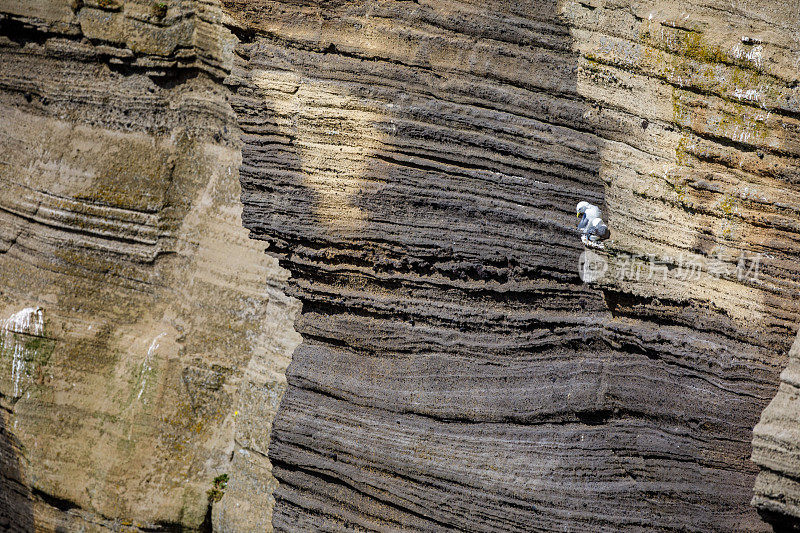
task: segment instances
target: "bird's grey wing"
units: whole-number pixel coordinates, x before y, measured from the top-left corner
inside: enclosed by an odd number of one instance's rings
[[[610,235],[610,231],[608,227],[601,219],[600,222],[593,226],[593,234],[596,240],[604,240],[608,239]]]
[[[607,239],[610,233],[606,224],[600,219],[594,219],[589,225],[586,231],[586,235],[593,241],[603,240]]]
[[[602,218],[602,214],[599,207],[594,205],[590,205],[585,212],[588,219],[592,220],[596,218]]]

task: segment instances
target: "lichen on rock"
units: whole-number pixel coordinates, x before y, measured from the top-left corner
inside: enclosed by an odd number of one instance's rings
[[[2,329],[0,449],[0,528],[10,516],[26,528],[207,527],[220,531],[284,530],[763,531],[797,517],[794,352],[786,356],[800,317],[797,160],[799,156],[798,12],[794,3],[715,0],[707,2],[518,2],[193,0],[24,1],[0,1],[0,251]],[[614,237],[592,260],[603,263],[602,275],[585,282],[577,274],[583,248],[574,230],[574,206],[579,199],[602,204]],[[223,473],[229,474],[223,497],[207,493]],[[46,309],[46,330],[36,334],[40,312],[28,304]]]
[[[217,2],[161,2],[88,0],[83,2],[0,2],[0,296],[0,338],[0,451],[9,476],[0,483],[21,496],[21,501],[0,497],[0,522],[18,506],[26,530],[138,530],[180,527],[190,530],[213,525],[206,493],[211,480],[237,463],[224,499],[213,503],[214,508],[232,505],[225,524],[243,530],[269,523],[271,492],[255,490],[254,484],[274,485],[263,442],[249,458],[232,458],[232,452],[256,446],[240,435],[272,426],[271,398],[285,390],[283,372],[293,345],[292,315],[294,304],[273,287],[286,276],[241,226],[239,131],[222,80],[231,68],[233,35]],[[252,512],[238,513],[235,506],[244,499],[253,504]]]

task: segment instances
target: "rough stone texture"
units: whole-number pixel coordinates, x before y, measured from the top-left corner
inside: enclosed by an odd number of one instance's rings
[[[289,291],[305,304],[296,325],[302,335],[269,451],[279,482],[274,524],[278,530],[481,530],[485,531],[770,530],[749,503],[757,468],[750,460],[752,427],[774,393],[798,319],[798,145],[800,34],[797,1],[538,2],[224,0],[224,12],[212,1],[0,0],[0,274],[0,395],[0,527],[102,531],[169,524],[196,527],[206,518],[205,492],[215,472],[232,475],[227,494],[211,513],[215,530],[268,530],[275,481],[266,455],[272,417],[284,389],[283,369],[298,339],[288,326],[299,306],[280,292],[287,276],[239,231],[237,170],[240,166],[245,224],[290,270]],[[780,529],[797,513],[792,364],[755,434],[754,460],[763,467],[754,502]],[[594,256],[609,268],[595,284],[580,283],[573,206],[581,198],[603,203],[615,240]]]
[[[796,531],[800,526],[800,454],[800,407],[798,400],[800,385],[800,335],[789,352],[789,363],[781,375],[781,382],[776,396],[764,411],[759,422],[754,429],[753,450],[752,458],[762,469],[756,479],[753,503],[768,519],[792,525]]]
[[[213,507],[213,531],[223,533],[232,533],[256,531],[272,531],[272,511],[274,503],[273,493],[277,485],[267,453],[274,418],[286,388],[285,372],[291,354],[300,341],[299,335],[294,330],[293,323],[300,304],[295,299],[289,298],[282,291],[286,280],[285,271],[278,272],[277,265],[270,265],[271,274],[266,287],[261,287],[261,296],[269,299],[264,316],[258,319],[264,328],[264,343],[257,347],[246,369],[238,392],[233,457],[228,468],[230,479],[224,498]]]
[[[747,462],[749,431],[774,386],[774,366],[782,363],[798,322],[798,185],[800,94],[798,86],[800,3],[733,2],[670,6],[662,3],[652,10],[638,6],[612,19],[582,13],[580,7],[568,10],[576,40],[585,58],[587,96],[599,105],[603,138],[600,174],[605,184],[606,202],[617,242],[608,248],[609,272],[600,283],[615,316],[655,318],[662,322],[691,326],[692,332],[680,340],[679,363],[691,371],[706,362],[706,376],[716,387],[691,385],[683,394],[678,388],[669,398],[685,394],[700,435],[706,430],[733,441],[715,448],[726,451],[725,468],[752,471]],[[798,415],[788,408],[785,383],[762,417],[753,437],[753,459],[761,468],[752,502],[766,520],[779,530],[789,525],[798,512],[791,507],[792,473],[791,432]],[[652,47],[628,47],[623,37]],[[633,31],[610,31],[603,28],[626,28],[631,22]],[[687,265],[700,266],[696,275],[685,270]],[[792,363],[783,374],[784,383],[791,374]],[[736,530],[754,528],[736,523]],[[649,84],[647,78],[663,81]]]
[[[221,81],[233,60],[233,36],[215,2],[0,1],[0,335],[0,491],[0,530],[89,531],[208,527],[207,491],[215,474],[229,473],[229,488],[212,513],[217,529],[268,530],[274,481],[265,451],[272,419],[285,386],[283,373],[297,340],[291,326],[297,304],[277,291],[287,276],[241,226],[239,132]]]
[[[289,388],[276,420],[270,454],[279,483],[273,525],[279,530],[479,530],[483,531],[770,530],[749,504],[757,467],[749,460],[753,427],[775,391],[798,318],[798,116],[798,4],[794,2],[513,2],[283,2],[230,0],[224,6],[252,35],[239,51],[247,62],[227,79],[237,93],[231,101],[243,132],[242,183],[245,225],[291,270],[290,290],[304,305],[296,326],[303,337],[288,373]],[[581,244],[574,232],[574,205],[580,198],[604,203],[615,239],[599,256],[609,264],[607,274],[595,284],[582,284],[577,275]]]

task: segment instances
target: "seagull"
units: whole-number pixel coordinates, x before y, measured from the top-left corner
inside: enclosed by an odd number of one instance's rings
[[[590,222],[596,218],[601,218],[602,216],[600,209],[596,206],[585,201],[582,201],[577,204],[576,210],[579,221],[578,225],[578,229],[583,234],[585,234]]]
[[[581,237],[582,241],[586,244],[593,247],[604,248],[604,246],[601,241],[607,240],[610,236],[610,231],[608,227],[601,218],[594,218],[589,224],[585,232]]]
[[[610,237],[610,231],[608,227],[602,220],[602,214],[599,207],[584,201],[578,203],[576,209],[578,219],[579,217],[578,229],[581,233],[581,239],[584,244],[591,247],[603,248],[604,246],[601,241],[606,240]]]

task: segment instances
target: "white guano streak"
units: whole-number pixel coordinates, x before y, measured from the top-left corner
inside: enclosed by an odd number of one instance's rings
[[[42,337],[44,333],[44,326],[43,309],[39,307],[30,307],[17,312],[2,322],[2,345],[8,347],[13,346],[12,367],[12,373],[11,377],[14,389],[13,395],[18,398],[21,394],[22,382],[26,369],[25,352],[25,345],[16,338],[15,334],[23,334]]]
[[[148,374],[152,369],[151,363],[152,357],[159,345],[158,340],[165,335],[167,334],[164,332],[155,337],[150,346],[144,361],[143,362],[140,374],[141,386],[136,400],[140,400],[145,388]]]

